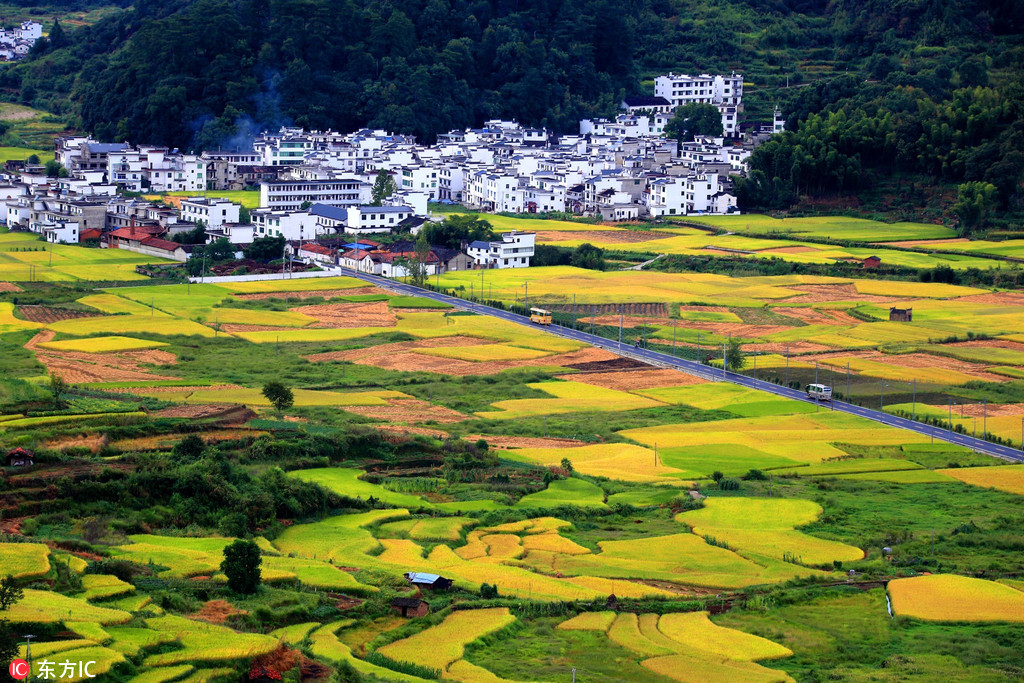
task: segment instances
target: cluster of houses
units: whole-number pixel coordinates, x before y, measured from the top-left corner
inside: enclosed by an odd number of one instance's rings
[[[491,120],[482,127],[441,134],[434,145],[419,145],[413,137],[369,128],[350,133],[285,128],[258,136],[248,150],[188,152],[156,146],[98,142],[87,136],[69,135],[55,140],[55,159],[69,172],[65,178],[47,177],[39,164],[10,168],[0,179],[0,215],[10,228],[37,231],[52,243],[90,243],[185,261],[193,248],[175,242],[174,236],[203,225],[208,241],[225,239],[240,250],[260,237],[284,237],[287,251],[308,261],[387,274],[400,273],[412,250],[393,240],[417,235],[426,222],[440,219],[427,211],[430,202],[461,204],[475,211],[527,214],[557,212],[622,221],[702,214],[737,214],[731,177],[744,174],[751,150],[784,125],[777,111],[772,123],[738,123],[743,85],[741,76],[667,74],[655,80],[656,96],[626,98],[614,120],[582,120],[579,134],[555,136],[548,130],[523,126],[514,121]],[[533,234],[513,231],[492,242],[467,244],[455,256],[439,246],[432,249],[427,268],[432,273],[451,269],[528,267],[534,252]],[[721,111],[724,136],[698,138],[680,145],[663,134],[675,108],[690,101],[711,104]],[[220,191],[259,188],[259,208],[248,210],[216,194]],[[178,191],[205,195],[182,198],[173,208],[141,197]],[[374,203],[372,188],[382,172],[391,178],[394,192]]]
[[[42,24],[32,21],[23,21],[18,27],[0,27],[0,61],[16,61],[26,57],[34,45],[42,36]]]

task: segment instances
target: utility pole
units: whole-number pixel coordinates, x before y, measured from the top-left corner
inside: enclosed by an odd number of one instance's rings
[[[623,321],[622,308],[620,304],[620,314],[619,337],[619,342],[620,350],[622,345],[623,329]]]
[[[676,353],[676,333],[677,321],[673,321],[673,331],[672,350],[672,354],[675,359]]]
[[[846,399],[848,403],[852,402],[850,394],[850,364],[848,361],[846,372],[847,386]]]
[[[818,382],[818,371],[819,363],[816,359],[815,364],[815,384],[819,383]]]
[[[527,309],[527,311],[529,310],[528,299],[528,281],[524,283],[524,304]]]
[[[573,298],[573,330],[577,330],[577,315],[576,298],[576,294],[574,291]]]
[[[697,362],[702,364],[701,351],[701,335],[699,332],[697,335]]]
[[[790,352],[790,348],[787,344],[786,351],[786,367],[785,371],[786,373],[786,377],[785,382],[787,387],[789,387],[789,372]]]
[[[884,389],[885,383],[883,379],[880,382],[881,389],[880,387],[880,409],[884,412]]]
[[[913,381],[912,406],[912,420],[916,420],[916,377]]]
[[[983,399],[983,440],[987,434],[987,399]]]

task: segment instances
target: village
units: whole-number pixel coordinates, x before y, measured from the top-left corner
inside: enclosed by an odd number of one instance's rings
[[[785,125],[777,109],[772,123],[741,123],[743,77],[735,75],[667,75],[655,79],[656,95],[625,98],[615,119],[581,120],[579,134],[555,137],[550,131],[495,119],[482,126],[440,135],[434,145],[422,146],[412,137],[369,128],[346,134],[286,127],[259,135],[245,150],[209,150],[194,154],[154,146],[99,142],[87,136],[69,135],[55,139],[56,178],[39,164],[10,164],[0,189],[8,228],[36,232],[52,243],[118,248],[180,262],[188,261],[196,246],[180,236],[203,227],[206,244],[225,240],[240,257],[244,248],[262,238],[284,239],[283,257],[326,268],[346,267],[390,277],[404,277],[421,226],[443,218],[429,209],[430,204],[459,205],[471,211],[527,215],[566,214],[608,221],[653,221],[672,216],[739,213],[730,177],[744,175],[751,150]],[[433,245],[426,263],[428,275],[456,269],[529,267],[535,248],[533,233],[513,231],[493,241],[465,243],[460,250]],[[680,142],[666,136],[665,129],[678,107],[694,103],[713,105],[721,114],[723,135]],[[258,191],[258,206],[250,209],[224,195]],[[375,183],[386,189],[375,196]]]

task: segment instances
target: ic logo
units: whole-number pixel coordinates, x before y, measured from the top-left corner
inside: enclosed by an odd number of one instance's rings
[[[24,659],[14,659],[9,666],[9,673],[11,677],[17,680],[22,680],[28,677],[30,670],[29,664]]]

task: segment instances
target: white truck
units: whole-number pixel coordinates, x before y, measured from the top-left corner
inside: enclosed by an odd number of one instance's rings
[[[830,386],[819,384],[809,384],[806,388],[808,398],[813,400],[831,402],[832,398],[832,389]]]

